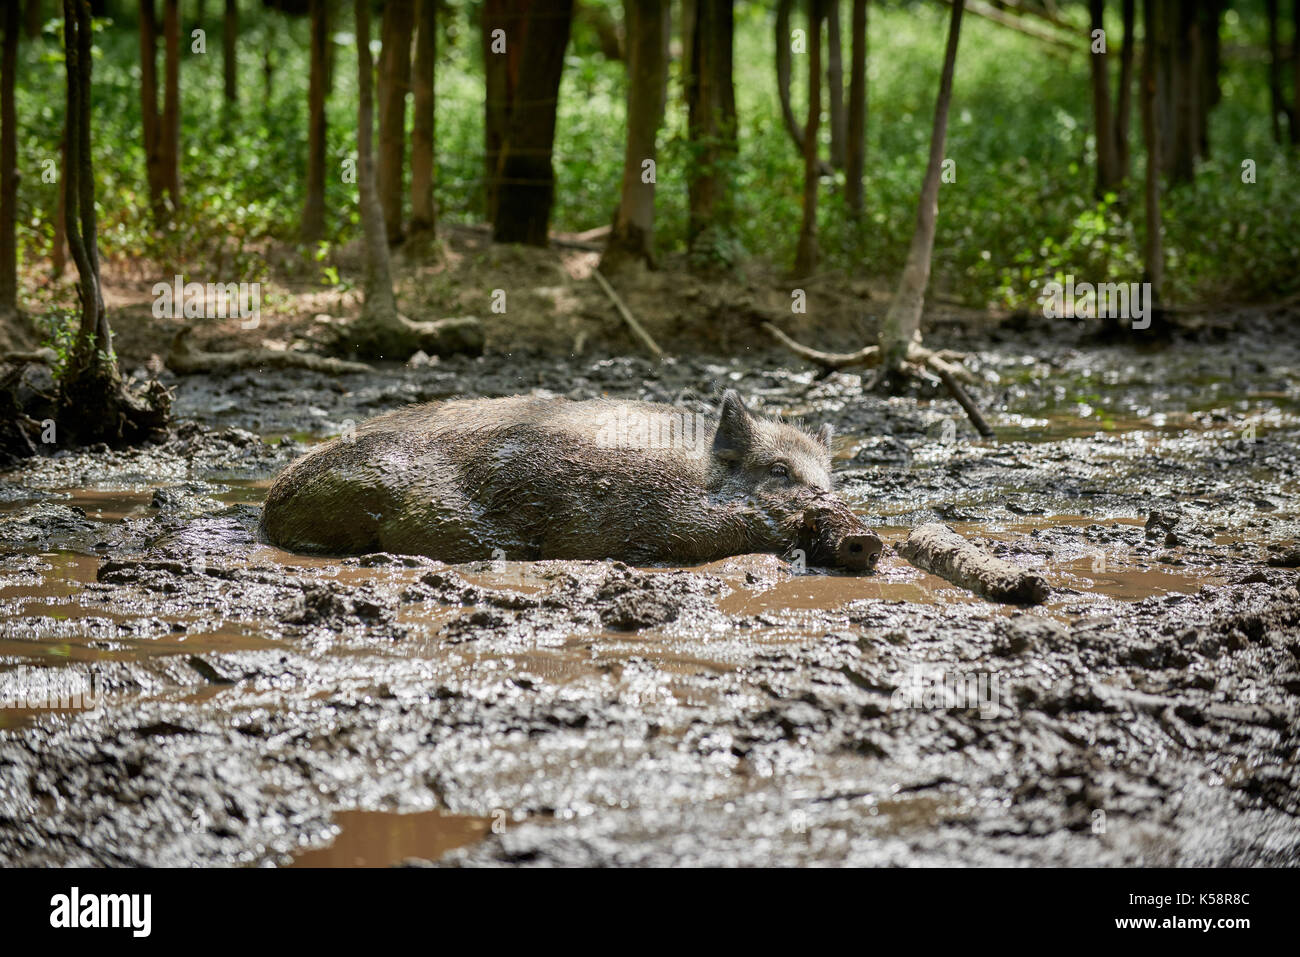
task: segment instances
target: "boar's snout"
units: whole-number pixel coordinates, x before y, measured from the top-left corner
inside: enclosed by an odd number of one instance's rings
[[[854,533],[844,535],[835,546],[836,565],[856,571],[872,569],[875,565],[883,548],[883,542],[875,532],[869,531]]]

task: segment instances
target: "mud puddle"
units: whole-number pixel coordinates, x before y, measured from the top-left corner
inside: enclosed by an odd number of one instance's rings
[[[333,816],[338,833],[327,846],[304,851],[294,856],[292,867],[386,867],[399,864],[409,859],[437,860],[449,851],[480,841],[492,828],[495,820],[504,824],[504,817],[498,818],[448,814],[438,811],[404,813],[361,811],[340,811]]]

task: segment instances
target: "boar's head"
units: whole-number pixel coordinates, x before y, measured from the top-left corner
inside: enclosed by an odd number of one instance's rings
[[[831,493],[831,426],[823,425],[813,436],[787,423],[752,415],[733,389],[724,393],[710,456],[710,488],[723,495],[746,499],[758,505],[775,548],[803,548],[812,563],[862,570],[874,567],[883,542]]]

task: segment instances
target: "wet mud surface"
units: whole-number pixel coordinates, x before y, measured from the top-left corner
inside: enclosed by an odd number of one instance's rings
[[[774,358],[737,361],[490,357],[332,380],[303,371],[188,378],[175,382],[180,425],[167,443],[142,450],[57,452],[0,475],[0,856],[4,865],[661,864],[1294,864],[1300,861],[1300,538],[1300,354],[1246,335],[1142,353],[1046,343],[983,342],[974,365],[999,379],[975,390],[999,438],[981,443],[945,396],[862,397],[856,374],[817,375]],[[888,544],[874,575],[845,575],[752,554],[693,568],[634,568],[618,562],[484,562],[458,566],[386,553],[339,560],[290,555],[257,540],[258,510],[271,476],[316,441],[397,405],[446,397],[529,393],[640,398],[706,411],[723,387],[738,388],[757,408],[836,426],[836,487]],[[892,552],[913,524],[940,520],[1010,562],[1040,570],[1054,590],[1033,609],[991,604],[911,566]]]

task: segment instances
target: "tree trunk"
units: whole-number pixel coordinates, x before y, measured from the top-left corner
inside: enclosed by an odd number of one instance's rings
[[[920,342],[920,324],[930,272],[937,217],[937,209],[946,137],[946,130],[964,0],[954,0],[939,91],[937,97],[928,164],[919,199],[916,227],[897,291],[888,309],[880,330],[881,363],[888,379],[901,370],[911,347]]]
[[[51,257],[51,276],[57,280],[62,276],[66,265],[67,246],[66,223],[67,183],[67,151],[68,129],[66,115],[60,143],[60,157],[59,184]]]
[[[42,0],[27,0],[25,11],[25,29],[28,37],[34,39],[40,36],[44,24]]]
[[[640,262],[654,268],[654,232],[657,147],[657,135],[664,119],[667,66],[667,42],[670,23],[670,0],[625,0],[627,68],[627,108],[625,158],[619,206],[599,268],[606,274],[613,274],[628,264]],[[646,177],[653,171],[655,175],[647,182]]]
[[[1093,36],[1098,29],[1104,31],[1104,0],[1089,0],[1091,26],[1090,43],[1090,69],[1092,84],[1093,113],[1097,158],[1095,193],[1098,199],[1118,187],[1120,177],[1112,117],[1109,83],[1108,53],[1095,50]]]
[[[1128,179],[1131,171],[1130,148],[1131,98],[1134,56],[1136,46],[1135,19],[1135,0],[1122,0],[1122,16],[1124,39],[1120,55],[1119,88],[1117,95],[1117,105],[1114,118],[1114,140],[1118,180],[1122,183]]]
[[[369,45],[370,31],[369,0],[354,0],[359,84],[358,127],[358,183],[366,258],[365,299],[360,322],[381,325],[396,325],[398,312],[392,286],[389,255],[384,224],[384,215],[377,191],[374,165],[373,66]]]
[[[1292,53],[1291,59],[1293,72],[1293,101],[1290,132],[1292,145],[1300,145],[1300,0],[1293,0],[1293,20]],[[1214,39],[1213,43],[1214,57],[1213,67],[1216,93],[1218,89],[1218,18],[1220,12],[1216,4],[1214,15]]]
[[[1160,197],[1160,178],[1162,167],[1162,130],[1158,114],[1159,93],[1158,84],[1159,80],[1157,38],[1165,25],[1160,23],[1160,6],[1164,0],[1143,0],[1144,51],[1141,83],[1142,97],[1141,105],[1143,133],[1147,154],[1144,195],[1146,223],[1143,250],[1145,267],[1143,280],[1150,283],[1154,302],[1158,303],[1163,279],[1163,254]]]
[[[509,117],[515,93],[526,25],[526,0],[485,0],[482,12],[482,37],[485,68],[485,213],[488,220],[494,222],[496,218],[501,155],[508,132]]]
[[[62,429],[61,440],[132,442],[157,435],[165,426],[169,409],[169,392],[154,381],[142,396],[129,393],[123,387],[112,348],[112,339],[100,286],[90,128],[92,22],[88,0],[63,0],[65,55],[67,82],[66,118],[68,127],[66,228],[69,245],[78,270],[81,319],[77,336],[59,383],[59,422]]]
[[[807,0],[808,13],[809,69],[809,97],[807,118],[804,129],[804,171],[803,212],[794,268],[794,278],[806,278],[815,272],[818,258],[817,241],[817,201],[819,178],[818,134],[820,123],[821,95],[821,22],[830,4],[827,0]]]
[[[162,181],[169,195],[173,210],[180,206],[180,109],[179,86],[180,30],[179,0],[164,0],[164,79],[163,110],[159,128],[159,139]]]
[[[157,28],[154,0],[140,0],[139,8],[140,14],[142,129],[151,211],[155,226],[160,226],[167,221],[163,197],[166,189],[161,148],[156,65]]]
[[[723,167],[735,156],[737,128],[733,76],[733,0],[713,0],[695,4],[694,22],[691,27],[692,44],[688,86],[688,138],[693,147],[693,160],[688,167],[689,241],[692,247],[705,230],[714,227],[725,230],[729,227],[731,211],[730,176]]]
[[[559,90],[570,29],[573,0],[535,0],[528,8],[518,74],[519,96],[511,106],[506,136],[499,158],[496,192],[497,202],[493,225],[494,242],[547,246],[549,218],[554,196],[554,175],[552,155]]]
[[[224,96],[225,102],[232,105],[238,103],[237,66],[238,5],[236,0],[225,0],[225,14],[223,22],[223,54]]]
[[[389,245],[397,245],[403,239],[402,202],[404,193],[406,100],[410,89],[410,51],[414,12],[413,0],[387,0],[383,9],[381,32],[383,42],[380,56],[378,97],[379,115],[379,136],[377,181]]]
[[[418,0],[416,46],[412,78],[414,119],[411,140],[411,233],[434,233],[436,229],[436,210],[434,194],[435,122],[435,78],[437,11],[437,0]]]
[[[1200,43],[1196,8],[1185,3],[1178,3],[1168,26],[1176,31],[1176,41],[1173,45],[1174,56],[1173,93],[1176,114],[1171,165],[1172,183],[1187,183],[1193,181],[1200,140],[1198,125],[1201,112],[1198,102],[1201,85]]]
[[[1280,117],[1284,110],[1282,91],[1280,56],[1280,47],[1278,35],[1278,0],[1265,0],[1268,36],[1269,72],[1269,85],[1271,112],[1271,127],[1275,142],[1280,144],[1282,140]]]
[[[823,0],[825,17],[827,25],[827,68],[826,79],[829,89],[830,161],[834,169],[844,169],[846,160],[846,119],[844,101],[843,70],[843,59],[839,0]]]
[[[0,54],[0,316],[17,313],[17,268],[16,213],[18,172],[16,141],[15,79],[19,34],[22,24],[20,8],[15,0],[5,5],[3,50]]]
[[[791,45],[792,39],[790,21],[790,16],[794,0],[778,0],[776,15],[775,40],[776,44],[775,55],[778,93],[783,122],[800,155],[804,153],[803,132],[796,121],[791,98],[792,72]],[[691,55],[691,47],[689,43],[684,49],[684,55],[689,59]]]
[[[325,170],[327,146],[327,134],[325,106],[328,94],[328,59],[331,34],[330,0],[310,0],[311,37],[310,68],[308,99],[309,112],[308,158],[305,199],[301,227],[301,239],[308,244],[319,241],[325,234]]]
[[[867,0],[853,0],[851,19],[851,56],[846,149],[846,200],[850,215],[859,220],[864,214],[864,183],[867,113],[868,101],[866,76],[867,56]]]

